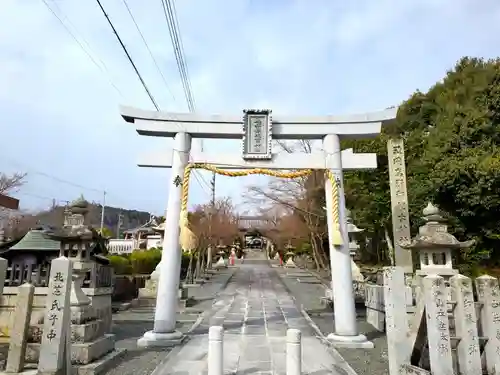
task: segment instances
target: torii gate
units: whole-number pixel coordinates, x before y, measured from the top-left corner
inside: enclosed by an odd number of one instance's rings
[[[162,259],[158,269],[158,288],[153,331],[147,331],[137,344],[143,346],[168,346],[180,341],[182,334],[175,330],[181,254],[179,247],[179,227],[182,186],[180,182],[188,163],[204,163],[227,169],[265,168],[270,169],[328,169],[334,174],[338,192],[338,219],[343,244],[334,246],[333,239],[335,234],[331,224],[333,206],[331,180],[326,178],[325,183],[332,284],[334,307],[334,332],[327,337],[338,346],[369,347],[374,346],[357,329],[349,249],[343,185],[343,169],[372,169],[377,167],[376,154],[371,153],[359,154],[353,153],[352,149],[341,151],[339,139],[368,138],[379,136],[382,126],[394,120],[397,112],[397,107],[378,112],[347,116],[293,117],[271,118],[271,110],[246,110],[243,117],[214,115],[180,114],[142,110],[121,106],[121,115],[128,122],[135,123],[139,135],[174,138],[174,151],[155,153],[140,158],[138,165],[144,167],[172,168],[166,219],[166,233],[164,237]],[[242,139],[243,155],[198,152],[191,150],[191,138],[226,139]],[[323,140],[323,151],[309,154],[272,154],[272,139],[281,140]]]

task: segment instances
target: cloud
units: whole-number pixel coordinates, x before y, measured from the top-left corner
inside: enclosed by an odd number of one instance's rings
[[[274,114],[329,114],[373,111],[402,102],[417,88],[425,90],[438,80],[464,55],[491,57],[499,55],[500,47],[494,38],[499,34],[500,3],[495,0],[474,1],[470,0],[356,0],[348,2],[325,0],[310,1],[300,0],[186,0],[175,2],[194,95],[198,112],[240,114],[243,108],[270,107]],[[140,169],[135,166],[139,153],[150,150],[171,150],[172,140],[137,136],[131,124],[124,123],[118,112],[119,103],[152,110],[152,105],[95,1],[45,0],[92,56],[99,69],[40,0],[2,0],[0,4],[0,84],[1,138],[9,140],[0,152],[0,168],[12,170],[23,168],[31,173],[26,191],[60,200],[73,199],[83,189],[51,180],[36,173],[41,171],[92,189],[82,191],[90,199],[101,200],[100,189],[107,189],[110,204],[163,213],[168,195],[168,171]],[[172,111],[187,111],[167,27],[160,1],[127,0],[128,4],[166,80],[165,84],[121,0],[102,0],[103,5],[123,40],[143,77],[162,109]],[[246,182],[259,180],[219,178],[216,194],[232,196],[239,203]],[[206,150],[239,153],[239,142],[205,141]],[[191,203],[202,203],[209,199],[208,186],[193,181]],[[23,196],[24,206],[37,207],[42,203],[34,197]],[[211,175],[204,173],[207,182]]]

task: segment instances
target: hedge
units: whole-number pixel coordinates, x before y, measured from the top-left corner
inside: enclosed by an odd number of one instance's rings
[[[113,267],[114,273],[117,275],[131,275],[133,272],[132,267],[129,260],[127,258],[120,255],[109,255],[108,258],[112,267]]]
[[[108,258],[114,270],[115,275],[128,275],[151,274],[155,269],[161,258],[161,249],[154,248],[147,250],[137,250],[130,254],[116,255],[109,255]],[[181,276],[186,274],[190,256],[183,253],[181,263]],[[193,267],[195,267],[196,261],[196,257],[193,257]]]
[[[148,274],[152,273],[155,269],[157,265],[161,260],[161,250],[154,248],[149,250],[143,251],[134,251],[130,256],[130,261],[132,268],[133,274]]]

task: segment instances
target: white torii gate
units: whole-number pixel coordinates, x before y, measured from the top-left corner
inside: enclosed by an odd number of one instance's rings
[[[332,210],[332,187],[329,178],[325,179],[325,185],[331,269],[334,310],[334,332],[327,337],[337,345],[373,347],[357,329],[349,249],[343,185],[343,169],[371,169],[377,167],[376,154],[355,154],[352,149],[340,151],[340,139],[369,138],[379,136],[382,126],[396,119],[397,107],[378,112],[346,116],[299,117],[271,118],[271,110],[246,110],[244,117],[211,115],[183,114],[149,111],[121,106],[121,114],[125,120],[134,124],[139,135],[174,138],[174,150],[170,153],[161,152],[146,155],[140,159],[138,165],[144,167],[172,168],[171,179],[172,183],[169,192],[165,227],[166,231],[163,244],[162,260],[152,277],[158,277],[158,288],[153,331],[147,331],[137,344],[143,346],[165,346],[174,344],[182,338],[182,334],[175,330],[181,255],[179,247],[179,226],[182,187],[178,182],[188,163],[206,163],[222,168],[244,169],[249,168],[290,169],[331,169],[338,184],[340,229],[343,245],[333,245]],[[242,139],[243,155],[197,152],[191,151],[191,138],[226,139]],[[323,151],[309,154],[273,154],[271,149],[272,139],[285,140],[323,140]]]

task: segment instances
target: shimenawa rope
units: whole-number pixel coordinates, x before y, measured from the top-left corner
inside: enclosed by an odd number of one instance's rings
[[[180,224],[180,245],[184,251],[191,251],[195,249],[197,245],[197,240],[195,235],[189,227],[188,214],[188,206],[189,184],[192,169],[202,169],[216,173],[220,175],[231,177],[237,177],[260,174],[281,178],[297,178],[309,175],[314,171],[310,169],[291,172],[276,171],[268,169],[257,168],[248,170],[231,171],[218,168],[212,165],[199,163],[191,163],[186,166],[182,182],[181,209]],[[333,229],[332,244],[338,246],[343,244],[340,228],[339,211],[339,201],[338,188],[334,175],[330,170],[326,170],[325,174],[331,183],[332,189],[332,221]]]

